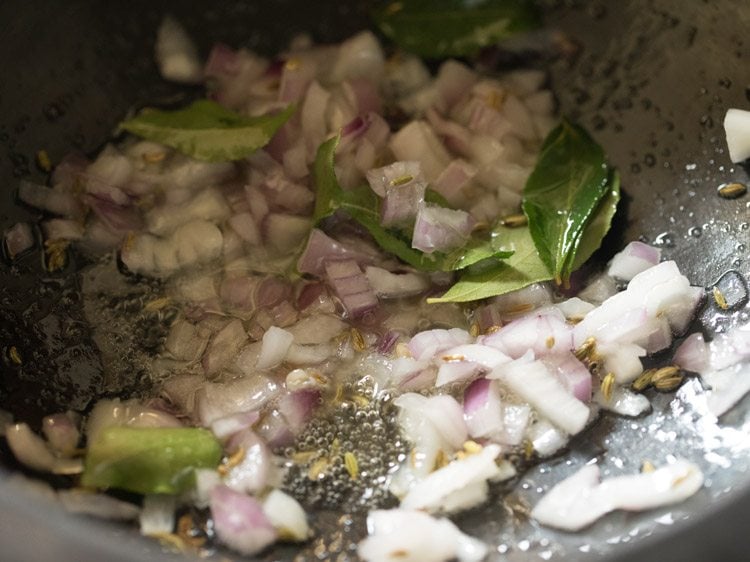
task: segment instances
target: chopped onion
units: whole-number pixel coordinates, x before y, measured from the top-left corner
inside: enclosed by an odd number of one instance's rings
[[[498,367],[489,377],[499,379],[515,393],[537,410],[540,414],[547,418],[570,435],[575,435],[585,427],[589,419],[590,411],[586,405],[568,392],[565,387],[553,373],[540,361],[533,361],[517,360]]]
[[[381,204],[380,213],[380,221],[383,226],[388,227],[407,227],[411,225],[424,202],[426,183],[412,180],[402,184],[392,185],[386,186],[386,194]]]
[[[565,387],[574,397],[582,402],[587,403],[591,400],[592,386],[592,376],[588,368],[571,353],[568,352],[564,354],[548,356],[543,359],[545,364],[551,367]]]
[[[308,273],[312,275],[321,276],[325,274],[325,262],[352,259],[360,263],[370,263],[372,260],[371,256],[364,254],[337,241],[331,238],[318,229],[312,229],[305,249],[297,264],[298,270],[302,273]]]
[[[661,258],[661,250],[637,241],[629,243],[621,252],[617,253],[611,261],[607,273],[609,276],[626,281],[630,281],[638,274],[658,264]]]
[[[18,195],[19,199],[30,206],[58,215],[69,217],[80,217],[83,213],[83,207],[78,199],[71,193],[60,190],[50,188],[30,182],[26,180],[19,181]]]
[[[682,501],[697,492],[703,484],[703,475],[697,466],[685,460],[679,459],[672,463],[650,472],[609,478],[600,482],[599,477],[600,471],[598,465],[587,465],[573,475],[554,486],[532,510],[531,516],[544,525],[570,531],[577,531],[589,525],[605,514],[617,509],[639,511]]]
[[[45,472],[51,472],[55,474],[78,474],[82,472],[83,466],[81,459],[58,458],[52,452],[45,442],[31,430],[26,423],[18,423],[5,428],[5,436],[9,447],[18,461],[32,469]]]
[[[623,387],[615,387],[612,391],[609,399],[605,398],[599,388],[593,398],[595,402],[605,409],[620,415],[631,417],[636,417],[651,410],[651,405],[648,399],[644,395],[635,393],[628,389]]]
[[[535,356],[540,357],[553,354],[561,354],[569,352],[573,347],[573,340],[571,328],[566,322],[551,314],[537,314],[526,316],[511,322],[499,330],[482,338],[482,344],[495,347],[513,358],[518,358],[524,355],[529,349],[533,350]]]
[[[392,136],[388,145],[398,160],[407,161],[419,161],[424,175],[429,182],[436,180],[452,159],[428,123],[421,121],[412,121],[402,128]]]
[[[719,370],[701,374],[701,378],[709,387],[707,402],[709,411],[718,418],[727,412],[745,396],[750,390],[750,362],[741,363]]]
[[[466,196],[464,192],[470,185],[472,180],[477,173],[477,169],[474,166],[462,159],[453,159],[434,182],[432,187],[446,199],[451,205],[458,206],[466,200]]]
[[[408,348],[411,354],[415,359],[420,360],[429,358],[452,347],[470,343],[472,338],[468,332],[459,328],[452,328],[450,329],[436,329],[420,332],[412,337],[408,344]]]
[[[229,365],[247,340],[247,334],[242,323],[239,319],[234,319],[228,323],[213,336],[209,344],[203,357],[202,364],[207,377],[213,378],[219,375],[225,367]]]
[[[149,494],[144,497],[139,519],[141,534],[145,536],[162,536],[173,532],[175,525],[175,511],[177,507],[177,499],[175,496],[159,494]]]
[[[199,82],[203,75],[201,65],[198,59],[197,50],[184,28],[173,18],[168,16],[163,19],[157,33],[155,52],[162,77],[170,81],[190,83]]]
[[[750,157],[750,111],[733,108],[727,110],[724,120],[724,125],[730,160],[735,163],[741,162]]]
[[[58,490],[57,495],[60,502],[68,513],[87,515],[105,519],[128,521],[138,518],[140,511],[139,507],[131,503],[103,494],[77,488],[66,490]]]
[[[398,273],[392,273],[382,268],[368,265],[365,269],[365,274],[371,286],[378,297],[383,298],[395,298],[415,295],[426,291],[430,286],[429,279],[424,275],[416,272]]]
[[[373,191],[381,197],[385,197],[388,190],[394,186],[398,186],[424,183],[425,179],[422,173],[420,163],[416,161],[397,161],[389,165],[382,167],[369,170],[366,173],[366,177],[369,184]]]
[[[378,302],[366,276],[354,260],[327,262],[325,266],[326,276],[334,291],[342,302],[348,314],[352,317],[359,317],[376,307]]]
[[[225,383],[207,383],[195,393],[195,407],[202,426],[207,427],[214,421],[231,414],[251,411],[259,408],[278,394],[279,388],[275,382],[262,376],[256,375]]]
[[[515,475],[515,471],[509,463],[505,463],[503,467],[499,467],[494,461],[501,451],[501,447],[497,445],[488,445],[479,452],[451,462],[447,465],[431,473],[412,487],[401,502],[401,508],[425,510],[429,512],[446,512],[448,505],[454,504],[456,508],[467,509],[486,500],[488,488],[487,480],[507,479]],[[482,490],[481,495],[471,497],[471,502],[454,503],[464,490],[472,488],[477,483]]]
[[[488,551],[487,546],[480,541],[464,534],[449,519],[436,519],[422,512],[401,509],[371,511],[367,518],[368,537],[361,541],[358,548],[358,555],[367,562],[445,562],[456,559],[460,562],[478,562],[484,559]]]
[[[101,399],[96,404],[89,415],[85,427],[85,432],[88,442],[96,441],[101,431],[109,427],[120,426],[143,427],[181,427],[182,423],[174,416],[167,412],[143,405],[135,399],[123,401],[116,399]]]
[[[263,510],[269,521],[276,529],[280,539],[298,542],[306,541],[309,538],[310,532],[305,512],[298,502],[292,497],[277,489],[272,489],[263,501]]]
[[[211,424],[211,430],[218,439],[225,440],[240,432],[250,428],[260,419],[260,414],[256,411],[250,411],[233,414],[213,420]]]
[[[708,344],[704,340],[703,334],[698,333],[694,333],[689,335],[677,349],[673,359],[673,363],[688,371],[700,373],[708,369],[710,363],[709,348]]]
[[[5,251],[10,259],[14,259],[33,248],[35,242],[31,226],[27,223],[17,223],[5,231],[4,236]]]
[[[284,360],[294,340],[293,334],[281,328],[271,326],[263,336],[262,344],[259,357],[255,366],[259,369],[269,369],[278,365]]]
[[[83,224],[79,220],[61,219],[51,219],[42,223],[42,228],[46,240],[79,240],[84,237],[85,231]]]
[[[226,486],[217,486],[210,492],[210,508],[214,523],[214,529],[220,540],[229,547],[244,555],[252,555],[261,551],[276,540],[277,534],[264,512],[260,503],[252,497],[237,492]]]
[[[435,251],[448,251],[463,245],[469,237],[475,221],[467,212],[435,206],[423,205],[417,212],[412,238],[412,247],[426,253],[431,253]]]
[[[247,429],[233,435],[227,446],[227,450],[230,455],[235,454],[239,451],[242,455],[240,462],[230,468],[224,479],[225,485],[238,492],[254,493],[262,491],[268,484],[272,469],[271,452],[264,440],[251,430]]]

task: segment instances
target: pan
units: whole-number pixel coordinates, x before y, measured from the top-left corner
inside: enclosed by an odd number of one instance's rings
[[[570,1],[543,1],[546,26],[564,33],[576,47],[576,57],[551,62],[551,77],[562,111],[591,130],[621,172],[625,204],[602,252],[610,254],[625,241],[639,239],[661,247],[664,258],[676,260],[693,284],[710,287],[729,271],[746,277],[750,269],[750,209],[747,197],[730,201],[717,196],[717,187],[728,182],[748,182],[746,170],[729,162],[721,123],[727,108],[750,106],[750,78],[747,73],[749,11],[741,0],[687,3],[676,0]],[[45,181],[34,155],[43,148],[55,162],[72,147],[94,154],[128,110],[149,103],[180,103],[192,93],[161,81],[152,58],[155,31],[165,13],[173,14],[187,28],[205,55],[214,39],[271,54],[299,32],[309,32],[319,42],[335,42],[368,25],[368,3],[274,1],[264,2],[137,1],[107,5],[91,0],[65,2],[5,0],[0,7],[0,220],[3,229],[18,220],[34,220],[34,214],[14,203],[14,189],[21,178]],[[577,460],[599,457],[603,462],[631,466],[663,448],[690,455],[709,477],[702,491],[681,505],[640,515],[616,514],[578,535],[544,532],[527,524],[510,525],[498,501],[457,518],[460,526],[493,545],[491,560],[745,560],[750,552],[750,538],[744,529],[750,510],[747,400],[722,420],[721,428],[707,428],[683,415],[672,395],[657,398],[652,415],[633,421],[606,417],[572,443],[568,453],[531,469],[518,483],[518,491],[544,486],[568,473]],[[73,264],[60,275],[44,275],[38,256],[0,266],[0,346],[17,345],[24,358],[23,368],[4,360],[0,380],[0,407],[33,424],[45,414],[67,408],[82,410],[101,395],[131,395],[144,389],[137,375],[102,376],[102,356],[81,316],[80,282]],[[49,497],[45,489],[22,477],[8,450],[3,447],[0,471],[0,543],[5,560],[168,560],[175,556],[123,526],[66,515]],[[300,550],[276,547],[264,559],[354,559],[346,544],[355,543],[363,529],[363,519],[356,514],[342,523],[342,513],[315,513],[316,539]],[[748,317],[747,305],[730,316],[705,313],[700,319],[708,330],[721,330]]]

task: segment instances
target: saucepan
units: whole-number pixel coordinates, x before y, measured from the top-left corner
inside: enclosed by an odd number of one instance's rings
[[[721,122],[728,107],[750,107],[749,41],[750,11],[742,0],[687,2],[676,0],[561,0],[542,3],[546,26],[565,37],[570,54],[553,59],[544,53],[533,53],[534,64],[548,64],[561,112],[580,122],[597,138],[621,173],[624,202],[599,258],[605,259],[627,240],[641,240],[660,247],[665,258],[676,260],[693,284],[711,288],[728,270],[745,277],[750,271],[750,204],[746,196],[732,200],[717,196],[717,187],[728,182],[748,182],[747,169],[730,163]],[[179,103],[197,92],[161,81],[153,59],[155,30],[167,12],[182,22],[205,55],[215,40],[271,54],[299,32],[309,32],[318,42],[334,42],[370,25],[367,2],[239,1],[139,1],[112,3],[83,0],[66,2],[5,0],[0,6],[0,219],[3,229],[19,220],[35,220],[29,209],[16,206],[13,192],[22,178],[45,182],[34,156],[42,149],[55,161],[72,148],[93,154],[111,136],[113,129],[128,111],[148,103]],[[510,524],[498,500],[458,518],[459,525],[493,545],[492,560],[741,560],[750,557],[750,536],[745,529],[750,513],[748,401],[743,402],[722,420],[721,429],[701,427],[683,413],[673,395],[659,395],[652,413],[635,421],[606,417],[571,443],[567,453],[530,470],[518,486],[545,486],[553,474],[565,474],[571,458],[601,458],[633,466],[663,449],[688,454],[706,470],[707,482],[700,492],[682,504],[643,514],[617,514],[579,534],[552,533]],[[60,275],[46,275],[38,258],[0,264],[0,341],[5,359],[0,369],[0,407],[33,424],[47,413],[67,409],[84,410],[96,396],[136,395],[142,382],[137,372],[103,377],[105,356],[100,354],[81,315],[80,283],[73,265]],[[66,514],[41,487],[26,478],[0,439],[0,552],[5,560],[167,560],[175,556],[129,527]],[[364,526],[358,515],[344,531],[337,513],[314,514],[319,536],[301,550],[279,546],[265,554],[264,559],[352,559],[352,553],[333,544],[356,541]],[[704,328],[718,330],[748,314],[747,306],[725,317],[703,313]],[[11,344],[24,356],[22,368],[6,358]]]

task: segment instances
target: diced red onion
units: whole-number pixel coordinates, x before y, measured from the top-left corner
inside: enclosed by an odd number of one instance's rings
[[[512,358],[516,359],[524,355],[531,348],[537,357],[568,352],[573,348],[573,341],[572,332],[569,325],[555,316],[548,314],[535,314],[526,316],[511,322],[499,330],[481,338],[482,343],[498,348]]]
[[[317,68],[314,60],[310,58],[291,58],[285,62],[282,68],[279,89],[278,99],[283,102],[290,103],[299,101],[303,98],[310,83],[315,77]]]
[[[636,393],[625,387],[615,387],[609,396],[605,398],[601,391],[601,388],[598,389],[593,398],[595,402],[605,410],[610,411],[622,416],[636,417],[647,412],[651,409],[651,404],[646,396],[642,394]]]
[[[710,389],[707,393],[707,401],[708,411],[718,418],[722,416],[741,400],[750,390],[750,362],[741,362],[725,368],[702,373],[701,379]]]
[[[402,417],[405,413],[418,419],[428,421],[448,445],[456,449],[460,448],[467,438],[467,430],[463,418],[463,412],[461,407],[451,395],[441,395],[426,397],[413,393],[406,393],[399,396],[393,403],[401,409]]]
[[[300,272],[318,276],[324,276],[326,269],[325,264],[330,261],[352,259],[360,263],[370,263],[373,259],[368,255],[347,246],[329,237],[323,231],[317,229],[312,229],[305,248],[302,255],[298,261],[297,267]]]
[[[261,241],[261,235],[258,227],[252,214],[248,212],[244,212],[231,216],[228,222],[230,226],[239,236],[244,241],[252,245],[258,245]]]
[[[282,158],[285,173],[290,178],[299,180],[308,176],[310,171],[307,164],[307,151],[304,142],[298,142],[284,153]]]
[[[282,209],[290,212],[294,214],[310,214],[315,197],[312,191],[303,185],[291,181],[280,174],[270,174],[262,184],[269,202],[274,209]]]
[[[694,333],[689,335],[677,349],[673,359],[673,363],[686,370],[699,373],[703,372],[709,368],[709,346],[704,340],[703,335],[699,333]]]
[[[415,359],[420,360],[427,359],[452,347],[470,343],[472,338],[467,331],[457,328],[450,329],[436,329],[420,332],[414,335],[408,343],[408,347],[411,354]]]
[[[423,183],[425,180],[421,168],[420,163],[416,161],[398,161],[383,167],[368,170],[366,174],[367,181],[374,192],[383,198],[386,195],[387,189],[397,185],[405,185],[413,183]]]
[[[424,199],[426,184],[421,182],[410,181],[402,185],[392,185],[386,187],[386,194],[381,204],[380,215],[380,221],[383,226],[388,227],[395,227],[399,226],[406,227],[412,224],[420,208],[424,203]]]
[[[119,205],[105,198],[87,195],[84,199],[89,206],[104,225],[114,232],[132,232],[141,230],[143,226],[143,221],[139,212],[133,207],[129,205]]]
[[[472,151],[473,133],[459,123],[450,119],[446,119],[433,108],[429,108],[426,112],[426,117],[437,135],[442,139],[445,144],[452,152],[462,156],[468,157],[472,156]],[[431,183],[436,184],[443,173],[442,173]]]
[[[468,386],[464,394],[464,419],[470,436],[475,439],[491,437],[495,433],[503,428],[503,419],[502,404],[499,393],[490,380],[482,378],[474,381]]]
[[[59,219],[51,219],[42,223],[42,230],[46,240],[79,240],[84,237],[85,231],[83,224],[80,221],[67,219]]]
[[[435,181],[432,186],[440,194],[452,205],[459,205],[467,199],[464,190],[470,185],[473,178],[477,174],[477,169],[472,165],[461,158],[452,160]]]
[[[14,225],[5,231],[4,238],[5,249],[9,258],[14,259],[25,252],[33,248],[35,242],[33,233],[31,227],[28,223],[22,222]]]
[[[168,80],[185,83],[192,83],[199,82],[202,77],[202,71],[195,46],[184,28],[172,17],[166,15],[158,29],[155,48],[155,55],[162,77]]]
[[[601,274],[588,284],[577,296],[586,301],[596,305],[599,305],[617,293],[617,287],[614,279],[606,274]]]
[[[214,528],[219,539],[225,544],[234,550],[245,555],[252,555],[261,551],[276,540],[277,533],[263,511],[261,504],[252,497],[237,492],[226,486],[217,486],[210,492],[210,508],[214,523]]]
[[[442,100],[444,109],[449,110],[458,100],[469,92],[477,80],[477,74],[465,65],[457,61],[450,59],[445,62],[440,66],[435,80],[435,84]]]
[[[225,440],[240,432],[250,428],[260,419],[260,414],[256,411],[250,411],[233,414],[214,420],[211,424],[211,430],[218,439]]]
[[[412,247],[427,253],[431,253],[435,251],[447,251],[462,246],[469,237],[475,221],[467,212],[435,206],[422,205],[417,214],[412,237]]]
[[[330,314],[314,314],[302,319],[287,330],[294,336],[295,343],[306,345],[307,344],[320,344],[328,342],[348,328],[348,325],[337,316]]]
[[[398,160],[409,161],[419,161],[424,175],[429,182],[436,180],[451,160],[450,155],[442,144],[429,124],[423,121],[412,121],[402,128],[392,136],[388,145]]]
[[[294,336],[289,332],[281,328],[272,325],[263,336],[261,350],[256,365],[257,369],[269,369],[278,365],[284,360],[294,340]]]
[[[313,416],[316,409],[320,404],[320,392],[317,390],[297,390],[283,394],[278,400],[277,405],[278,410],[286,421],[291,432],[295,435],[301,432]]]
[[[426,291],[430,286],[429,279],[422,274],[413,272],[401,273],[392,273],[382,268],[368,265],[365,269],[365,274],[371,286],[379,298],[395,298],[415,295]]]
[[[299,541],[304,541],[309,538],[310,532],[305,512],[299,503],[292,497],[277,489],[272,489],[263,501],[263,509],[270,522],[277,530],[282,538],[286,540]]]
[[[551,355],[544,358],[544,362],[553,369],[567,390],[576,398],[582,402],[587,403],[591,400],[592,390],[592,376],[588,368],[571,353],[569,352],[565,354]]]
[[[389,330],[382,335],[378,340],[376,346],[377,352],[385,355],[390,354],[393,349],[398,341],[400,337],[400,333],[394,330]]]
[[[310,146],[307,148],[313,148],[317,149],[317,146],[323,138],[327,132],[326,115],[326,109],[332,95],[315,80],[313,80],[308,88],[305,98],[302,104],[300,115],[302,130],[306,139]]]
[[[66,154],[57,165],[54,169],[51,176],[51,184],[54,186],[72,187],[74,182],[84,170],[91,164],[84,154],[75,151]]]
[[[265,218],[263,222],[262,228],[264,232],[264,238],[269,245],[280,253],[289,252],[299,247],[303,242],[310,231],[311,223],[310,218],[280,213],[269,213]]]
[[[212,378],[220,374],[223,369],[228,366],[247,340],[247,334],[240,320],[236,319],[230,322],[223,328],[213,336],[204,354],[202,362],[205,373],[207,377]]]
[[[533,407],[543,416],[547,418],[570,435],[575,435],[585,427],[589,419],[590,411],[586,405],[568,392],[563,384],[548,369],[541,361],[535,361],[529,362],[522,359],[504,365],[499,369],[488,376],[492,378],[498,378],[514,392]]]
[[[272,455],[267,445],[259,436],[248,428],[234,435],[230,440],[227,446],[228,453],[233,454],[240,450],[245,452],[239,464],[232,467],[225,477],[224,481],[227,486],[238,492],[252,493],[261,492],[268,484],[272,469]]]
[[[632,241],[623,250],[615,255],[611,261],[607,272],[610,276],[627,281],[629,281],[639,273],[649,268],[658,264],[661,258],[661,250],[637,241]]]
[[[337,49],[337,55],[331,70],[331,77],[333,81],[341,81],[348,79],[364,78],[374,80],[378,80],[384,72],[385,58],[380,43],[373,33],[369,31],[363,31],[340,43]]]
[[[69,412],[56,414],[43,418],[42,423],[42,430],[48,442],[54,450],[65,456],[71,456],[77,449],[81,436],[78,428],[79,416],[73,412]]]
[[[356,261],[350,259],[342,261],[330,261],[325,263],[326,276],[328,281],[349,315],[355,318],[363,315],[377,306],[378,302],[367,278],[360,268]]]
[[[230,307],[242,310],[250,311],[256,309],[255,295],[259,284],[257,278],[248,276],[242,276],[240,277],[228,277],[223,280],[220,287],[219,294],[223,302],[227,303]]]

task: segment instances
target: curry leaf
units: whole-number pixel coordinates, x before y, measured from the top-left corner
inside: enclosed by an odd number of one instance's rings
[[[525,186],[523,196],[523,209],[529,221],[529,229],[541,259],[548,267],[557,283],[565,282],[570,274],[585,229],[607,191],[609,172],[602,148],[579,126],[563,120],[561,124],[550,133],[545,141],[538,161]]]
[[[600,246],[604,237],[609,230],[620,200],[620,182],[619,173],[614,169],[610,171],[610,178],[608,184],[608,191],[600,203],[595,215],[586,228],[581,239],[571,270],[574,271],[580,268],[593,254]]]
[[[500,226],[495,229],[496,235],[502,242],[501,250],[513,252],[508,259],[477,271],[469,270],[461,274],[459,281],[440,297],[427,299],[427,303],[456,302],[466,302],[484,299],[520,289],[533,283],[550,280],[552,275],[539,257],[528,227],[510,228]]]
[[[528,0],[401,0],[382,3],[372,14],[380,31],[404,49],[425,57],[467,56],[475,54],[483,48],[493,45],[506,38],[520,32],[536,28],[540,25],[540,18],[532,2]]]
[[[164,144],[196,159],[213,162],[241,160],[267,144],[275,133],[289,118],[295,110],[293,105],[276,114],[253,117],[246,117],[233,112],[210,100],[198,100],[185,108],[173,111],[150,109],[143,110],[135,117],[121,123],[121,128],[146,139]]]

